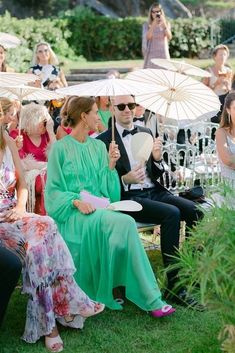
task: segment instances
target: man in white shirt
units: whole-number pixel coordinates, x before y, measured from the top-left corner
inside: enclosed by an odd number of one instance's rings
[[[135,133],[144,131],[151,134],[150,130],[144,127],[134,125],[133,120],[135,113],[136,102],[133,96],[117,96],[112,98],[112,107],[116,121],[114,134],[116,143],[118,144],[121,156],[116,165],[116,168],[120,178],[121,186],[121,199],[130,199],[139,202],[144,208],[139,212],[131,212],[130,214],[136,221],[152,223],[161,225],[161,251],[165,268],[175,260],[171,257],[176,255],[179,247],[179,241],[180,221],[185,220],[187,227],[191,228],[194,224],[203,214],[198,210],[194,202],[175,196],[162,186],[157,180],[164,172],[164,166],[162,163],[162,144],[159,138],[154,139],[152,154],[144,167],[138,164],[134,159],[131,152],[131,141],[132,137]],[[186,288],[181,288],[177,293],[171,294],[172,301],[185,305],[196,306],[197,302],[192,298],[187,296]],[[168,271],[168,277],[167,294],[172,293],[172,290],[178,278],[176,269],[175,271]],[[105,143],[108,150],[112,137],[111,128],[96,137]]]

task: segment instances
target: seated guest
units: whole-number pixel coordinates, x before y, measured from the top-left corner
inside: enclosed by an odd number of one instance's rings
[[[34,74],[38,76],[43,86],[47,87],[48,83],[59,77],[61,81],[63,86],[67,86],[67,82],[64,74],[62,70],[58,66],[59,61],[51,47],[48,43],[44,42],[40,42],[35,46],[34,51],[32,65],[29,72]]]
[[[220,126],[216,132],[216,146],[221,168],[221,174],[225,181],[229,183],[235,189],[235,90],[227,95],[225,100],[224,107],[221,119]]]
[[[72,128],[72,132],[53,145],[49,155],[45,199],[47,213],[54,218],[72,254],[75,264],[79,270],[76,275],[76,280],[92,299],[101,301],[111,309],[122,309],[121,304],[114,300],[113,289],[120,286],[124,286],[126,291],[126,297],[137,305],[143,310],[150,311],[153,316],[159,317],[169,315],[175,311],[171,306],[167,305],[163,300],[148,259],[140,240],[136,227],[135,221],[130,216],[104,208],[96,208],[95,205],[84,200],[82,191],[86,191],[97,197],[106,197],[113,201],[118,201],[120,196],[120,187],[117,173],[115,167],[120,155],[117,145],[111,143],[108,155],[105,146],[102,142],[88,136],[89,130],[96,130],[99,120],[97,106],[94,99],[89,97],[75,97],[68,102],[65,123]]]
[[[162,145],[159,138],[154,139],[152,154],[144,167],[136,162],[133,157],[131,151],[131,144],[133,133],[142,132],[151,133],[149,129],[138,126],[134,129],[133,120],[135,113],[136,104],[133,96],[117,96],[113,98],[113,111],[116,120],[115,129],[115,140],[119,146],[121,153],[121,157],[117,160],[116,167],[120,179],[121,187],[121,198],[133,200],[139,202],[143,208],[140,212],[131,212],[131,216],[133,216],[136,221],[141,222],[153,223],[161,226],[161,251],[164,264],[166,268],[175,261],[174,256],[177,256],[177,250],[179,247],[180,221],[185,219],[187,229],[192,227],[201,216],[201,212],[197,208],[195,203],[180,197],[175,196],[162,186],[158,181],[164,172],[164,165],[162,162]],[[183,305],[198,306],[196,301],[192,298],[188,298],[185,288],[180,288],[176,293],[172,292],[178,279],[178,271],[168,271],[168,283],[167,288],[169,297],[172,301]],[[104,142],[108,151],[112,138],[111,128],[97,137],[97,138]]]
[[[21,267],[23,265],[23,292],[29,295],[27,308],[25,330],[22,338],[29,343],[35,343],[41,336],[45,336],[45,345],[50,352],[59,352],[63,350],[63,343],[59,335],[56,324],[56,320],[65,326],[70,326],[76,328],[82,328],[86,317],[94,315],[104,310],[104,305],[91,301],[87,295],[80,289],[74,280],[73,275],[75,268],[70,254],[52,219],[26,212],[27,191],[17,150],[14,142],[4,131],[0,125],[0,244],[0,275],[2,280],[7,276],[6,281],[1,282],[0,307],[1,319],[4,312],[11,293],[18,279]],[[3,275],[2,271],[7,261],[9,266]]]
[[[45,106],[33,103],[31,103],[22,107],[20,115],[22,129],[20,133],[22,137],[22,145],[19,150],[19,154],[23,164],[26,179],[30,194],[28,202],[28,211],[37,213],[42,215],[46,214],[44,206],[44,200],[43,196],[46,172],[47,151],[50,146],[56,139],[53,130],[53,122]],[[12,130],[9,135],[14,138],[19,134],[19,130]],[[5,116],[5,123],[7,123],[6,118]],[[36,195],[36,201],[35,198],[35,193]]]

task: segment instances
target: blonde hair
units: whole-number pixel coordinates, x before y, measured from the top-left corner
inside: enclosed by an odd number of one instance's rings
[[[152,10],[157,7],[158,7],[164,17],[165,17],[165,14],[163,9],[161,5],[159,4],[161,3],[156,2],[152,4],[149,9],[148,16],[148,24],[150,25],[153,21],[152,14]]]
[[[6,59],[4,59],[1,66],[1,70],[0,71],[2,72],[6,72],[7,70]],[[2,48],[4,52],[5,55],[6,51],[6,50],[2,44],[0,44],[0,48]]]
[[[230,53],[228,46],[227,48],[227,46],[223,44],[221,44],[217,45],[213,50],[212,53],[213,57],[216,56],[216,55],[219,50],[225,50],[227,52],[228,58]]]
[[[4,138],[4,132],[5,130],[4,125],[1,121],[4,117],[4,115],[8,112],[11,107],[15,105],[15,101],[9,99],[4,97],[0,97],[0,119],[1,117],[0,124],[0,148],[1,150],[5,149],[5,145],[6,145]]]
[[[0,111],[1,109],[4,115],[9,111],[9,109],[13,106],[15,106],[15,101],[8,98],[2,97],[0,97],[0,102],[1,106]]]
[[[4,116],[3,111],[0,103],[0,150],[4,150],[5,148],[5,141],[3,136],[4,134],[4,127],[2,122],[3,116],[3,114]]]
[[[49,43],[45,42],[41,42],[35,45],[33,53],[32,66],[39,64],[38,58],[37,55],[38,47],[42,45],[44,45],[48,47],[49,52],[50,56],[49,61],[48,63],[52,65],[58,65],[59,63],[59,61],[56,55],[52,49]]]
[[[21,126],[22,130],[23,130],[29,134],[33,133],[36,130],[39,123],[46,120],[47,121],[51,119],[51,118],[46,107],[43,105],[38,104],[34,103],[30,103],[22,107],[20,114],[21,124]]]

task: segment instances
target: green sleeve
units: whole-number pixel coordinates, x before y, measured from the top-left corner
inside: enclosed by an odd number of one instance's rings
[[[72,202],[75,199],[80,199],[79,193],[72,192],[68,190],[67,185],[62,168],[63,162],[65,158],[63,145],[62,140],[53,144],[52,148],[49,155],[47,169],[47,178],[45,192],[45,205],[48,215],[49,215],[58,222],[61,223],[67,221],[72,212],[78,211],[74,209]]]
[[[99,141],[100,143],[100,157],[101,163],[100,161],[101,168],[99,176],[100,186],[100,190],[102,195],[109,198],[111,202],[119,201],[120,199],[120,183],[118,174],[116,170],[116,169],[111,170],[109,167],[109,160],[105,144],[101,141]]]

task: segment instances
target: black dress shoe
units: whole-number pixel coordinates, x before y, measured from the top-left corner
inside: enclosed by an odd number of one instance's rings
[[[190,308],[191,308],[198,311],[205,311],[206,307],[198,302],[195,298],[189,295],[186,289],[187,288],[180,288],[176,293],[167,289],[164,296],[165,296],[166,300],[168,300],[176,304]]]

